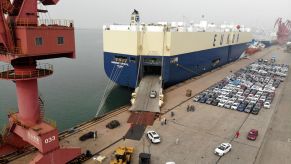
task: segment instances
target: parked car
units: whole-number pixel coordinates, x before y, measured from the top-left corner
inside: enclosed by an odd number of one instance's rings
[[[244,110],[244,112],[249,113],[252,111],[254,104],[251,103],[250,102]]]
[[[106,127],[110,129],[113,129],[119,126],[120,126],[120,122],[117,120],[113,120],[107,124]]]
[[[212,101],[211,104],[212,105],[217,106],[219,102],[220,101],[216,99]]]
[[[253,114],[257,115],[259,112],[260,110],[261,109],[255,106],[251,112]]]
[[[264,108],[269,109],[271,104],[270,105],[270,101],[269,103],[268,101],[264,103]]]
[[[270,96],[269,95],[266,99],[266,101],[270,102],[271,103],[272,102],[274,97]]]
[[[91,138],[94,138],[94,132],[91,131],[85,134],[80,137],[79,138],[80,141],[84,141]]]
[[[223,95],[219,95],[216,99],[220,101],[225,97]]]
[[[218,107],[223,107],[225,105],[226,101],[227,100],[222,100],[218,103]]]
[[[237,109],[239,105],[239,103],[235,102],[231,107],[231,109],[237,110]]]
[[[212,104],[210,103],[214,100],[212,98],[208,98],[206,102],[206,104]]]
[[[230,109],[232,105],[232,103],[230,102],[226,102],[224,106],[224,108]]]
[[[273,85],[275,88],[278,88],[280,84],[280,82],[274,82]]]
[[[266,100],[266,96],[261,96],[259,100],[263,101],[264,103]]]
[[[201,95],[196,95],[195,97],[194,95],[193,101],[198,102],[201,97]]]
[[[223,143],[219,145],[215,150],[215,154],[220,155],[218,156],[223,156],[224,155],[230,151],[231,151],[232,146],[231,145],[230,143]]]
[[[201,103],[205,103],[208,98],[207,97],[203,97],[199,99],[200,104]]]
[[[245,99],[245,97],[243,96],[241,96],[237,99],[240,101],[244,101]]]
[[[246,107],[248,103],[246,102],[244,102],[240,104],[237,109],[238,111],[243,112]]]
[[[247,139],[255,141],[253,140],[257,140],[256,139],[258,135],[258,130],[254,129],[251,129],[248,134],[247,137]]]
[[[155,144],[160,143],[161,142],[161,138],[160,138],[159,134],[152,130],[148,131],[147,131],[146,135],[151,142]]]

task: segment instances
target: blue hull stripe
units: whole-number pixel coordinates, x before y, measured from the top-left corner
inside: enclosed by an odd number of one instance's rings
[[[209,71],[216,68],[238,59],[247,47],[247,43],[243,44],[235,45],[195,52],[177,55],[175,56],[165,56],[163,60],[164,61],[163,70],[163,77],[165,85],[169,86],[188,79],[201,74]],[[119,77],[113,78],[109,78],[118,84],[123,86],[127,86],[131,88],[135,88],[137,77],[138,69],[139,57],[130,55],[113,53],[108,52],[104,52],[104,68],[107,76],[110,77],[112,71],[120,69],[121,72]],[[128,60],[126,64],[123,68],[118,68],[116,62],[113,62],[116,56],[121,57]],[[154,66],[158,65],[160,66],[161,64],[146,63],[142,63],[140,70],[140,75],[142,75],[144,65],[150,65]],[[142,62],[146,58],[156,58],[161,60],[162,56],[142,56]],[[179,60],[173,60],[178,59]]]

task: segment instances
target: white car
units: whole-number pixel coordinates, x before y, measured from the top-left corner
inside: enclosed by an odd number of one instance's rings
[[[227,108],[229,108],[227,109],[231,108],[232,104],[231,102],[226,102],[228,103],[224,103],[226,104],[222,107]]]
[[[152,143],[157,144],[155,143],[160,143],[161,141],[160,137],[156,132],[151,130],[152,131],[148,131],[146,135],[147,135],[148,138]]]
[[[244,93],[242,92],[237,92],[236,95],[238,96],[240,96]]]
[[[244,101],[245,99],[245,97],[243,96],[241,96],[237,99],[240,101]]]
[[[218,107],[223,107],[225,105],[226,101],[224,100],[222,100],[218,103]]]
[[[261,96],[257,93],[254,98],[256,98],[257,101],[260,97]]]
[[[263,93],[264,92],[260,91],[255,94],[261,96]]]
[[[218,146],[215,150],[215,154],[220,155],[218,156],[223,156],[224,155],[230,151],[231,151],[232,146],[231,145],[230,143],[222,143],[222,144]]]
[[[264,108],[265,108],[269,109],[271,104],[271,103],[267,101],[267,102],[264,103]]]
[[[256,104],[258,99],[254,98],[250,101],[250,103],[255,104]]]
[[[220,101],[225,97],[223,95],[219,95],[216,99]]]
[[[157,94],[157,92],[153,90],[150,92],[150,98],[156,98]]]
[[[234,103],[231,107],[231,109],[237,110],[237,109],[239,105],[239,103]]]
[[[260,99],[261,101],[265,102],[266,100],[266,96],[261,96]]]

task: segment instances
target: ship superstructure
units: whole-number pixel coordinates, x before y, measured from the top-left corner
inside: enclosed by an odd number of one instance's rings
[[[224,24],[219,26],[203,21],[197,24],[192,23],[187,25],[183,22],[161,22],[154,24],[144,24],[139,21],[140,17],[138,12],[134,11],[131,17],[131,21],[130,25],[105,25],[103,28],[104,54],[104,65],[105,71],[109,78],[120,85],[136,88],[140,80],[147,75],[160,75],[164,85],[171,85],[198,75],[238,59],[246,48],[248,43],[253,39],[249,29],[241,25],[228,25]]]

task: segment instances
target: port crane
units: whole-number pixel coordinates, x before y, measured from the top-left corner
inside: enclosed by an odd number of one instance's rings
[[[49,64],[40,64],[39,61],[46,59],[58,58],[62,57],[71,58],[75,58],[74,26],[72,21],[66,20],[38,19],[40,15],[49,11],[38,8],[38,4],[45,5],[56,5],[59,0],[0,0],[0,61],[8,64],[0,66],[0,79],[5,80],[10,80],[14,82],[16,86],[16,90],[18,106],[18,112],[8,113],[8,124],[1,137],[0,148],[0,156],[16,151],[20,151],[29,146],[35,147],[38,151],[36,156],[30,163],[36,163],[47,164],[52,163],[57,164],[66,163],[81,154],[81,148],[61,148],[59,144],[58,131],[55,125],[50,121],[44,118],[43,107],[43,103],[38,94],[38,83],[37,79],[46,77],[53,74],[53,66]]]
[[[286,20],[285,22],[281,19],[283,18],[278,18],[275,23],[274,25],[274,29],[276,26],[278,30],[277,31],[277,40],[280,45],[283,45],[287,43],[288,41],[288,39],[291,35],[291,22],[290,20]]]

